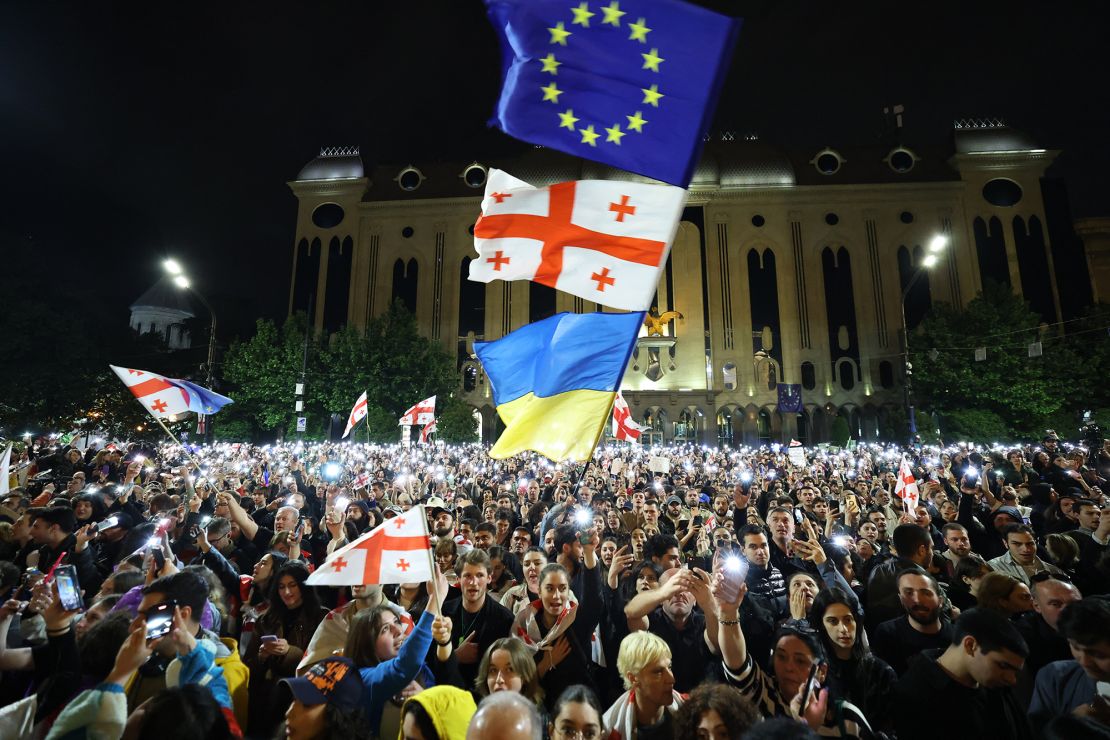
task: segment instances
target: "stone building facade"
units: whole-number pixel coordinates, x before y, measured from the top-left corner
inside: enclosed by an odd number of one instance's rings
[[[784,149],[753,137],[720,136],[707,143],[668,263],[657,289],[657,309],[679,311],[663,338],[642,337],[621,386],[634,414],[649,430],[644,440],[736,445],[799,439],[811,443],[827,440],[836,416],[844,417],[853,436],[865,440],[903,436],[901,334],[904,321],[912,331],[933,301],[965,306],[989,279],[1007,284],[1052,323],[1091,299],[1086,259],[1075,239],[1052,240],[1043,177],[1059,152],[1038,147],[1027,135],[994,121],[956,122],[948,146],[927,148],[894,142],[867,148]],[[309,311],[319,331],[333,331],[346,324],[361,326],[399,299],[409,306],[425,334],[459,357],[460,392],[481,413],[485,440],[499,432],[487,381],[470,352],[474,340],[491,340],[557,311],[598,311],[596,304],[528,282],[473,283],[465,278],[474,253],[472,232],[489,167],[497,167],[537,186],[575,179],[642,179],[627,173],[536,147],[514,160],[380,166],[368,174],[356,149],[325,149],[288,184],[299,203],[288,311]],[[801,384],[803,414],[778,412],[776,384]],[[1057,271],[1082,271],[1082,291],[1058,289]],[[927,269],[930,244],[940,235],[948,245]]]

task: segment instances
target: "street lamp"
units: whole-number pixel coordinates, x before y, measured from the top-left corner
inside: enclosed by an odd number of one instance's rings
[[[948,247],[948,237],[943,234],[937,234],[929,242],[927,252],[902,291],[900,300],[901,318],[901,328],[900,335],[902,356],[904,365],[905,377],[903,387],[904,405],[909,427],[911,442],[917,434],[917,430],[913,400],[911,379],[912,375],[912,366],[909,361],[908,330],[905,313],[905,303],[910,292],[921,276],[939,262],[939,255]]]
[[[173,282],[178,288],[191,291],[201,302],[210,315],[211,319],[208,348],[207,371],[206,386],[212,389],[214,377],[215,345],[217,318],[211,305],[205,297],[193,287],[191,282],[186,275],[184,269],[180,263],[174,259],[170,258],[163,261],[163,267],[166,272],[173,277]]]

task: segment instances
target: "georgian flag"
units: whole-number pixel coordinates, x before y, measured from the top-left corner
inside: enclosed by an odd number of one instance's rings
[[[390,519],[353,542],[335,551],[306,581],[307,585],[318,586],[369,585],[425,582],[432,579],[431,550],[424,505],[416,505],[403,514]]]
[[[626,440],[638,443],[643,428],[631,419],[631,411],[619,390],[615,398],[613,408],[613,436],[618,440]]]
[[[900,467],[895,491],[895,495],[902,500],[905,510],[912,515],[915,511],[919,498],[919,489],[915,478],[906,459],[903,457]]]
[[[359,397],[351,411],[345,430],[341,438],[346,438],[358,423],[367,416],[367,393],[364,391]]]
[[[190,411],[188,393],[172,383],[170,379],[152,372],[114,366],[110,366],[113,371],[148,412],[156,418],[166,418],[172,415],[184,414]]]
[[[474,227],[475,246],[479,256],[470,263],[469,280],[487,283],[493,280],[530,280],[612,308],[635,311],[648,309],[678,227],[687,191],[673,186],[604,180],[571,181],[538,189],[502,171],[490,169],[480,216]]]
[[[420,438],[420,444],[427,444],[430,435],[436,431],[436,420],[434,419],[422,428]]]
[[[434,421],[436,398],[435,394],[409,408],[399,419],[399,425],[405,426],[426,425]]]
[[[355,490],[366,488],[370,485],[372,478],[371,474],[368,472],[362,472],[352,481],[352,488]]]

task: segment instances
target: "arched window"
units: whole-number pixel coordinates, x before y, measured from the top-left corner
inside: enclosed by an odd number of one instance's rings
[[[803,388],[806,390],[813,390],[816,386],[816,380],[815,367],[813,363],[808,361],[801,364],[801,376]]]
[[[732,445],[734,440],[733,431],[733,414],[731,409],[727,407],[717,413],[717,427],[718,445]]]
[[[880,384],[882,388],[887,389],[892,388],[894,384],[893,366],[891,362],[885,360],[880,362],[879,369]]]
[[[698,431],[698,417],[695,409],[687,408],[682,411],[679,418],[675,423],[674,436],[675,443],[693,443],[697,441]]]
[[[771,441],[772,431],[770,413],[765,409],[761,409],[757,416],[757,432],[760,445],[769,445]]]
[[[810,441],[808,417],[805,413],[799,413],[797,416],[797,439],[805,445],[808,445]]]
[[[725,390],[735,390],[736,386],[736,373],[737,369],[736,364],[730,361],[725,364],[722,369],[723,385]]]
[[[666,412],[658,407],[651,407],[645,411],[641,424],[644,429],[641,435],[640,440],[642,445],[649,445],[662,444],[664,436],[664,426],[666,422]]]
[[[854,388],[855,380],[855,374],[853,366],[851,362],[844,360],[838,366],[838,373],[841,385],[844,390],[849,391]]]

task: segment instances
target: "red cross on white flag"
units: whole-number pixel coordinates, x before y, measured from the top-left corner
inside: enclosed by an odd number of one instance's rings
[[[423,425],[430,424],[434,419],[435,412],[436,396],[433,395],[409,408],[399,419],[399,425],[408,426]]]
[[[913,516],[919,499],[919,489],[915,478],[906,459],[903,457],[900,467],[895,491],[895,495],[902,499],[905,510]]]
[[[145,409],[155,418],[164,418],[177,414],[189,413],[188,395],[180,388],[168,382],[165,377],[152,372],[114,366],[110,366],[113,371],[128,388]]]
[[[353,542],[335,551],[305,582],[310,585],[366,585],[423,582],[432,578],[431,549],[424,506],[418,505],[401,515],[390,519]]]
[[[357,400],[351,412],[344,432],[341,438],[346,438],[358,423],[367,416],[367,393],[364,391]]]
[[[618,440],[626,440],[634,442],[638,442],[643,429],[631,417],[631,411],[619,390],[614,400],[613,413],[613,436]]]
[[[424,444],[428,443],[430,435],[436,431],[436,420],[432,418],[432,421],[424,426],[421,431],[420,438],[420,443]]]
[[[474,228],[477,257],[471,262],[469,277],[473,281],[530,280],[612,308],[637,311],[648,309],[678,226],[687,193],[678,187],[621,181],[583,180],[537,188],[494,168],[489,173],[481,215]]]

